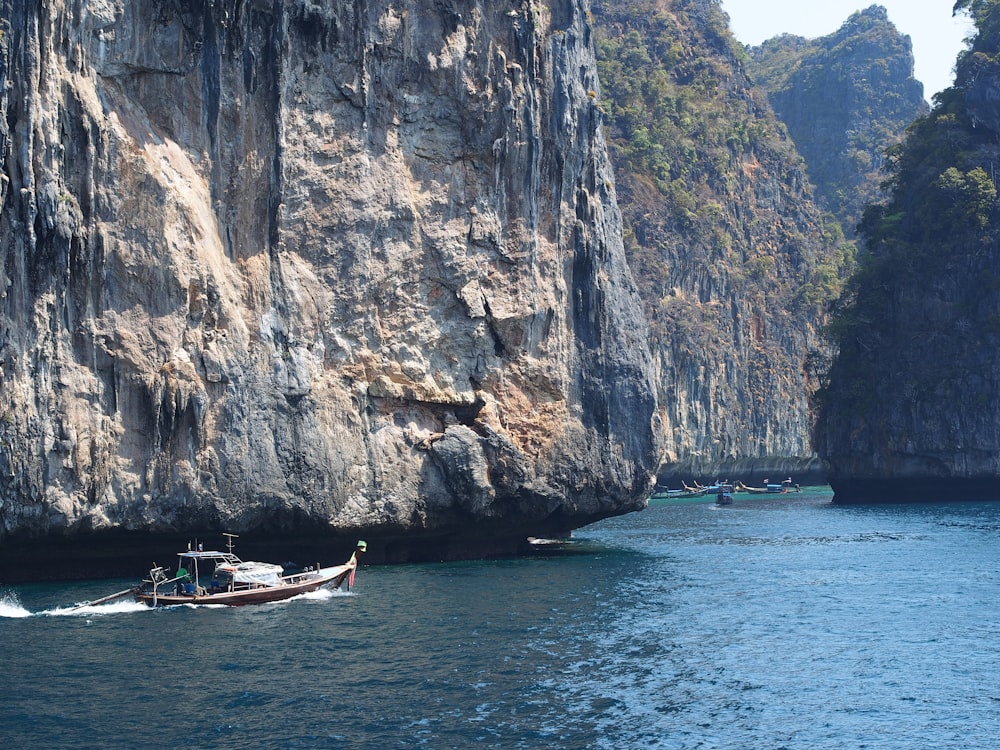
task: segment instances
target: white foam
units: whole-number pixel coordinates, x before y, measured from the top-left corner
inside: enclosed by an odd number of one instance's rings
[[[334,593],[328,589],[324,588],[321,588],[314,591],[304,593],[293,598],[297,599],[320,600],[326,600],[334,597]]]
[[[54,616],[85,616],[129,613],[149,610],[148,606],[140,602],[125,600],[121,600],[105,604],[55,608],[38,613],[43,615]]]
[[[16,594],[10,593],[4,593],[0,598],[0,617],[11,618],[22,618],[29,617],[33,614],[22,606]]]

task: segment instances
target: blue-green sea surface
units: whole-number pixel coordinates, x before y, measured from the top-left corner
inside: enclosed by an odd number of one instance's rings
[[[505,561],[362,568],[352,594],[322,592],[282,603],[241,608],[181,607],[154,610],[123,601],[70,613],[70,605],[125,588],[132,580],[0,587],[0,746],[7,748],[378,748],[512,748],[967,749],[995,747],[1000,733],[1000,503],[834,507],[828,488],[808,488],[801,493],[763,497],[738,495],[735,505],[719,508],[711,502],[652,502],[649,509],[579,530],[572,549],[552,555]]]

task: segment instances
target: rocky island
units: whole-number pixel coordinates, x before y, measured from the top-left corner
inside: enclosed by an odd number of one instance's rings
[[[2,0],[0,47],[0,260],[0,539],[8,556],[41,540],[136,539],[224,530],[382,539],[373,556],[394,559],[507,551],[527,534],[558,532],[643,505],[659,460],[656,394],[642,308],[623,253],[621,220],[602,130],[593,44],[584,1],[481,3],[474,0],[153,2]]]
[[[830,481],[840,502],[988,499],[1000,498],[1000,432],[996,429],[1000,405],[1000,251],[1000,226],[996,173],[1000,150],[1000,4],[986,0],[960,0],[955,10],[969,12],[978,32],[969,48],[958,57],[955,85],[937,95],[933,111],[910,126],[904,143],[892,151],[890,193],[885,201],[867,208],[860,229],[868,251],[832,327],[840,351],[821,395],[816,445],[830,466]]]

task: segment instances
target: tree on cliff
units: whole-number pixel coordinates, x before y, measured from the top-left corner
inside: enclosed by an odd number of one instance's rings
[[[921,84],[913,78],[914,61],[909,37],[898,32],[880,5],[852,14],[836,33],[810,40],[790,35],[779,36],[749,50],[751,58],[749,68],[756,82],[768,92],[768,99],[806,161],[806,167],[821,204],[838,218],[848,235],[853,235],[866,204],[882,199],[879,186],[884,179],[884,156],[886,149],[900,141],[908,124],[928,110]]]
[[[1000,380],[998,376],[1000,341],[1000,217],[997,200],[996,164],[1000,162],[1000,2],[996,0],[959,0],[954,12],[967,12],[976,24],[977,34],[957,61],[955,85],[937,95],[934,109],[911,126],[903,143],[889,150],[888,200],[868,207],[860,227],[865,253],[831,330],[840,351],[821,402],[816,446],[830,460],[834,483],[860,478],[929,477],[979,481],[1000,474]]]

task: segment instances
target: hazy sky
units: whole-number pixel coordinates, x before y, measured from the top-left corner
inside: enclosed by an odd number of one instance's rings
[[[915,58],[915,77],[924,84],[924,96],[929,102],[933,94],[952,84],[954,63],[957,55],[964,47],[964,40],[974,29],[964,14],[953,19],[952,10],[955,0],[826,0],[816,3],[799,0],[722,0],[723,8],[730,17],[732,30],[739,41],[745,44],[756,45],[780,33],[790,33],[809,38],[827,35],[837,30],[853,12],[878,4],[886,8],[890,20],[900,32],[910,36]]]

